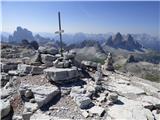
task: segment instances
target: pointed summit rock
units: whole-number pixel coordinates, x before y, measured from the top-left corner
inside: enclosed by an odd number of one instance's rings
[[[129,34],[125,37],[121,35],[122,34],[118,32],[115,36],[112,37],[112,36],[108,38],[108,40],[106,44],[107,45],[111,46],[111,47],[124,49],[132,51],[135,50],[141,50],[142,46],[143,45],[141,45],[136,41],[134,39],[131,34]]]

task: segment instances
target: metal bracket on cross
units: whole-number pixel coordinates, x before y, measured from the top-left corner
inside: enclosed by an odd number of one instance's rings
[[[56,31],[55,34],[65,33],[64,32],[64,30],[60,30],[62,31]]]

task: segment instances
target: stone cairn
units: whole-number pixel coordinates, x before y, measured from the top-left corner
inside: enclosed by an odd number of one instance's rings
[[[112,56],[111,53],[108,53],[107,60],[105,60],[104,69],[110,71],[114,71],[113,62]]]
[[[69,68],[73,66],[74,64],[74,60],[76,53],[73,51],[69,52],[67,52],[63,54],[63,57],[60,57],[56,59],[53,63],[54,67],[59,68]]]
[[[95,83],[96,85],[100,85],[101,83],[101,82],[103,75],[101,68],[101,64],[99,62],[97,66],[97,71],[95,72],[95,76],[94,80],[95,78]]]
[[[53,82],[62,84],[65,83],[70,82],[76,80],[78,80],[80,75],[78,69],[74,64],[75,60],[74,60],[76,53],[73,51],[69,51],[71,52],[67,52],[63,53],[63,54],[62,58],[60,55],[54,62],[53,60],[53,66],[44,70],[44,72],[48,80]]]

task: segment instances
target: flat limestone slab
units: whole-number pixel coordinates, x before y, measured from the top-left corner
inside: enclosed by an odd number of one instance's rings
[[[154,120],[154,116],[153,116],[151,111],[147,109],[145,109],[142,105],[142,103],[138,101],[130,100],[124,97],[119,97],[119,100],[124,104],[116,104],[110,107],[109,108],[107,114],[108,112],[108,117],[109,115],[112,119],[117,120]]]
[[[37,86],[39,87],[35,87],[31,88],[34,95],[36,101],[39,107],[41,107],[49,102],[60,92],[58,88],[59,87],[53,86]]]
[[[50,67],[52,68],[45,69],[44,72],[46,76],[47,79],[51,81],[53,81],[57,83],[61,83],[65,82],[63,83],[69,82],[75,80],[77,80],[79,77],[79,73],[76,67],[68,68],[60,68]]]

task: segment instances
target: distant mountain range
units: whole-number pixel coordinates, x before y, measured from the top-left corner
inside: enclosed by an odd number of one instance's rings
[[[111,47],[118,48],[126,49],[129,50],[133,50],[135,49],[140,50],[143,46],[143,48],[155,50],[160,52],[160,38],[151,36],[147,34],[134,34],[122,35],[121,33],[117,33],[116,35],[112,33],[100,34],[94,34],[80,33],[77,33],[73,34],[63,34],[63,41],[68,45],[72,44],[72,45],[76,43],[77,44],[82,43],[82,41],[87,40],[98,41],[100,45],[103,44],[105,44]],[[28,41],[32,41],[35,40],[42,44],[49,42],[53,42],[54,41],[59,40],[59,36],[51,33],[33,33],[30,31],[26,29],[21,27],[17,27],[17,28],[12,35],[6,32],[2,32],[1,35],[1,41],[3,42],[18,43],[22,41],[20,40],[27,39]]]
[[[131,34],[129,34],[126,36],[122,36],[121,33],[118,32],[116,35],[112,36],[107,40],[106,45],[108,45],[115,48],[119,48],[129,50],[131,51],[136,50],[141,50],[142,49],[142,45],[140,43],[135,40],[134,39]]]

